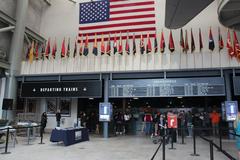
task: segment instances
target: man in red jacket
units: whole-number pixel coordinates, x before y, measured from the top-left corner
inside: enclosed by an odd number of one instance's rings
[[[151,125],[153,120],[152,115],[148,112],[147,111],[144,117],[145,127],[145,133],[146,135],[150,135],[151,133]]]

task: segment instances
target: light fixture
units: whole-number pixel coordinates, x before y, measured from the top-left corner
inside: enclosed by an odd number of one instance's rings
[[[140,99],[137,97],[132,98],[135,100]]]
[[[89,98],[89,100],[94,100],[94,98]]]
[[[182,99],[184,97],[177,97],[178,99]]]

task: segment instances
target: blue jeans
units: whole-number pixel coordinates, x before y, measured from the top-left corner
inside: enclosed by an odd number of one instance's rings
[[[151,133],[151,122],[145,122],[145,134],[150,135]]]
[[[192,128],[192,123],[187,123],[188,132],[188,136],[192,136],[193,135]]]

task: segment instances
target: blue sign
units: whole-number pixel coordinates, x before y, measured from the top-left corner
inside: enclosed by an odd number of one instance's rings
[[[238,115],[238,102],[236,101],[225,101],[226,113],[226,120],[229,121],[235,121]]]
[[[108,121],[108,123],[111,119],[112,113],[112,107],[111,103],[99,103],[99,121]]]

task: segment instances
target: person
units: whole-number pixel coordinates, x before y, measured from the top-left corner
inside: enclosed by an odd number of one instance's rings
[[[188,137],[192,137],[193,134],[192,129],[193,126],[192,121],[192,115],[191,111],[188,111],[187,116],[186,114],[187,125],[188,133]]]
[[[145,134],[147,135],[151,135],[151,124],[153,120],[153,119],[152,115],[148,112],[147,111],[144,117],[145,127]]]
[[[60,127],[61,114],[59,109],[58,108],[56,115],[57,127]]]
[[[122,135],[123,131],[123,124],[124,118],[122,112],[118,112],[114,117],[115,122],[116,126],[116,135],[118,135],[118,134]]]
[[[131,114],[129,112],[125,112],[124,117],[124,125],[125,123],[124,128],[124,134],[129,134],[129,129],[130,131],[129,125],[130,127]]]
[[[41,130],[40,134],[41,134],[45,133],[45,129],[47,122],[47,116],[46,112],[43,112],[41,116]]]
[[[237,135],[240,135],[240,112],[239,112],[237,117],[234,123],[234,125],[235,131]],[[236,136],[236,147],[238,151],[238,160],[240,160],[240,137]]]
[[[220,120],[220,116],[219,113],[216,112],[216,110],[212,110],[214,111],[210,114],[211,122],[212,122],[213,136],[219,135],[218,134],[218,129]]]

